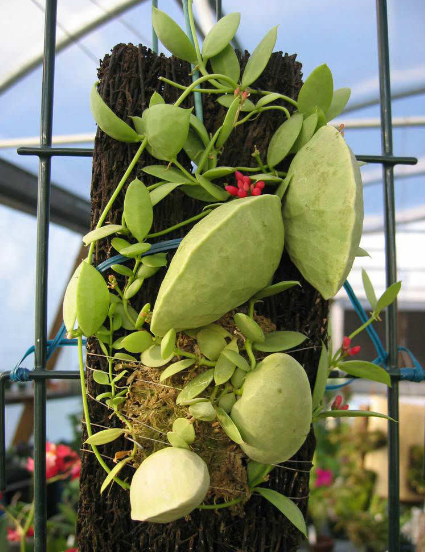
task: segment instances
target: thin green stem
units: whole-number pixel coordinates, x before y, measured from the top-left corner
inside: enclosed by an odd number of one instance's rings
[[[125,184],[128,178],[140,157],[144,150],[148,141],[145,137],[135,155],[120,181],[117,187],[109,200],[102,213],[100,217],[96,226],[96,229],[102,226],[105,219],[117,197]],[[89,251],[87,261],[91,264],[94,247],[96,242],[92,242]]]
[[[111,385],[111,393],[112,393],[111,397],[114,398],[115,396],[115,384],[113,380],[114,377],[113,372],[113,359],[112,361],[113,353],[112,349],[113,337],[113,330],[112,332],[113,324],[113,320],[111,315],[109,318],[110,327],[109,344],[108,364],[109,376],[109,377]]]
[[[258,110],[260,110],[260,112],[275,110],[283,111],[288,119],[290,119],[291,116],[289,112],[285,107],[281,106],[265,106],[267,107],[262,107]]]
[[[33,523],[34,517],[34,500],[31,504],[24,526],[22,529],[20,541],[20,552],[25,552],[26,548],[26,547],[25,543],[27,534],[30,528]]]
[[[221,88],[212,88],[214,89],[206,88],[194,88],[193,92],[203,93],[216,94],[224,94],[233,93],[233,88],[228,88],[223,87]],[[171,80],[164,77],[159,77],[159,80],[181,90],[186,90],[186,86],[177,83]]]
[[[254,310],[255,300],[250,299],[252,300],[249,301],[249,308],[248,315],[252,320],[254,317]]]
[[[261,152],[255,148],[254,152],[252,155],[255,159],[261,171],[266,172],[266,169],[262,162],[261,158],[259,154]]]
[[[78,354],[79,362],[80,380],[82,396],[83,408],[84,416],[86,424],[87,433],[90,438],[93,434],[90,420],[86,389],[85,382],[85,376],[83,356],[83,350],[82,337],[80,334],[78,337]],[[96,446],[95,445],[91,445],[93,451],[98,461],[107,473],[111,471],[101,456]],[[114,481],[118,484],[124,489],[129,489],[129,484],[123,481],[118,478],[114,478]]]
[[[197,184],[196,178],[194,178],[192,174],[185,169],[178,161],[177,159],[173,159],[173,161],[172,162],[191,180]]]
[[[182,356],[196,360],[197,358],[195,354],[186,352],[186,351],[176,348],[175,351],[174,351],[177,356]]]
[[[129,302],[129,300],[124,298],[121,300],[123,301],[123,305],[124,311],[126,315],[130,321],[135,327],[136,323],[136,322],[129,312],[128,308]]]
[[[203,153],[196,170],[195,172],[196,174],[200,174],[204,166],[207,161],[212,149],[213,149],[216,141],[217,140],[222,128],[222,126],[220,126],[217,130],[214,135],[211,139]]]
[[[158,237],[171,232],[177,229],[203,218],[211,212],[211,210],[208,210],[193,217],[166,229],[163,230],[156,233],[150,234],[145,237],[149,239],[153,238]]]
[[[239,126],[243,124],[249,120],[249,119],[255,115],[259,115],[260,112],[259,109],[255,109],[247,114],[244,118],[238,121],[235,125],[235,126]]]
[[[256,360],[254,354],[253,355],[252,345],[251,341],[247,339],[245,343],[245,349],[251,364],[251,370],[255,369],[256,365]]]
[[[225,81],[229,83],[236,88],[237,84],[233,80],[226,76],[221,74],[208,74],[201,77],[195,81],[189,86],[186,89],[177,100],[174,105],[176,106],[180,106],[187,96],[200,84],[204,82],[208,81],[212,79],[218,78]]]
[[[239,503],[246,498],[245,496],[243,497],[237,498],[230,501],[219,504],[209,505],[205,504],[201,504],[198,508],[201,509],[210,509],[212,510],[217,509],[221,509],[229,507]]]
[[[187,7],[188,7],[188,11],[190,30],[192,35],[193,43],[195,49],[198,62],[198,63],[202,63],[202,58],[198,41],[196,28],[194,20],[193,11],[193,5],[192,7],[193,0],[188,0]]]
[[[203,365],[212,367],[216,366],[216,362],[208,360],[204,357],[201,357],[198,362],[198,363],[200,366]]]
[[[297,108],[298,108],[298,104],[296,101],[289,97],[285,95],[281,94],[279,94],[279,98],[284,100],[291,104]],[[253,92],[254,94],[259,93],[263,95],[267,95],[273,93],[271,92],[262,90],[256,91],[250,90],[251,95]]]
[[[359,328],[349,335],[349,337],[351,340],[355,337],[361,332],[369,326],[370,324],[376,320],[376,318],[373,314],[369,319],[368,321],[367,321],[361,326]]]

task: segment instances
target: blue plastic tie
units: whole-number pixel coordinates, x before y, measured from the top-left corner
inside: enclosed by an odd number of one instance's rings
[[[30,381],[30,371],[29,369],[18,366],[16,366],[12,371],[9,377],[11,381],[16,382],[26,382]]]

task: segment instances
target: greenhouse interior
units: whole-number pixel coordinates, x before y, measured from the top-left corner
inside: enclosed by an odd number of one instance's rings
[[[228,0],[16,0],[3,7],[0,25],[4,53],[0,70],[0,206],[2,286],[2,366],[0,374],[0,550],[49,552],[200,551],[425,552],[425,33],[425,3],[421,0],[259,2]]]

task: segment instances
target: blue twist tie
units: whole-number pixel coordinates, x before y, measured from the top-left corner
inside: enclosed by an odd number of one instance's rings
[[[29,369],[18,366],[16,366],[12,371],[10,374],[10,380],[14,382],[26,382],[31,381],[30,376],[30,371]]]

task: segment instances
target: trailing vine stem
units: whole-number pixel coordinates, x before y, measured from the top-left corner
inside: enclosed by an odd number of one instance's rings
[[[202,504],[197,508],[200,509],[210,510],[219,509],[223,509],[229,507],[230,507],[239,503],[247,497],[243,496],[232,500],[230,501],[219,504],[214,504],[210,505],[206,504]]]
[[[174,105],[178,107],[191,92],[200,84],[207,81],[212,81],[212,79],[218,78],[225,81],[229,82],[236,90],[237,86],[237,83],[225,75],[219,74],[208,74],[201,77],[188,86],[185,90],[176,101]]]
[[[163,230],[155,233],[149,234],[145,237],[149,239],[157,237],[164,235],[184,226],[190,224],[199,220],[203,218],[209,214],[212,210],[212,209],[203,212],[177,224],[173,226]]]

